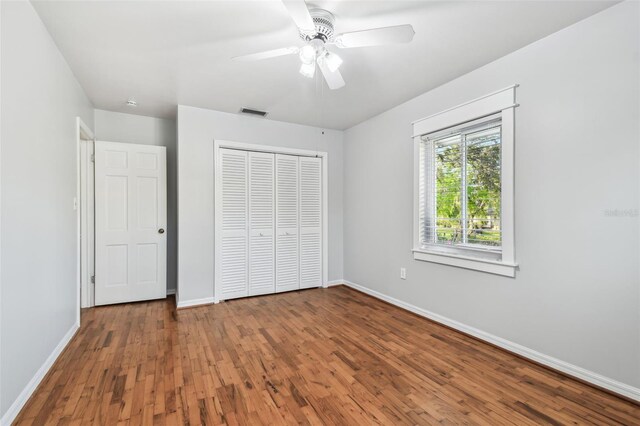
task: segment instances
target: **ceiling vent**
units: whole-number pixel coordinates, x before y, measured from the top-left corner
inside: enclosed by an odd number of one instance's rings
[[[264,117],[269,113],[267,112],[249,108],[242,107],[240,111],[241,113],[255,116]]]

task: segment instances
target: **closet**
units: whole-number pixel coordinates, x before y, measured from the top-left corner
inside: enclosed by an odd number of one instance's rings
[[[216,290],[219,300],[281,292],[321,286],[323,269],[322,224],[323,201],[322,184],[322,158],[249,151],[240,149],[220,148],[216,181],[218,196],[217,216],[216,261]]]

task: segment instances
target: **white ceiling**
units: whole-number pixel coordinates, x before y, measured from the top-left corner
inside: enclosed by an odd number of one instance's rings
[[[281,1],[235,1],[33,1],[35,7],[84,89],[96,108],[159,117],[174,117],[177,103],[235,113],[242,107],[267,110],[271,119],[339,129],[345,129],[612,5],[612,1],[335,1],[316,0],[308,4],[330,10],[336,17],[336,33],[410,23],[416,32],[413,42],[407,45],[372,47],[338,51],[345,61],[340,69],[348,85],[336,91],[329,91],[324,82],[307,79],[298,73],[300,62],[296,55],[251,63],[230,61],[231,57],[269,49],[301,44],[296,28]],[[130,96],[140,103],[136,109],[124,105]]]

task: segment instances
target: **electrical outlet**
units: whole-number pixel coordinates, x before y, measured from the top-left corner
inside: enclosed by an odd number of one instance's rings
[[[400,278],[404,280],[406,279],[406,268],[402,267],[401,269],[400,267]]]

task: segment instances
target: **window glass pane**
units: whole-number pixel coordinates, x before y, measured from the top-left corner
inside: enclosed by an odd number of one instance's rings
[[[468,249],[488,249],[499,252],[501,248],[501,131],[500,120],[488,120],[478,124],[459,128],[445,135],[433,138],[428,135],[423,136],[419,156],[420,163],[419,188],[419,241],[421,248],[432,244]]]
[[[466,134],[465,142],[466,148],[466,191],[467,205],[465,230],[467,243],[472,245],[476,244],[499,247],[501,243],[500,215],[501,211],[501,129],[499,125],[491,128]]]
[[[458,134],[434,141],[435,199],[435,229],[434,242],[442,244],[456,244],[462,241],[462,229],[461,225],[462,215],[462,165],[461,136]]]

